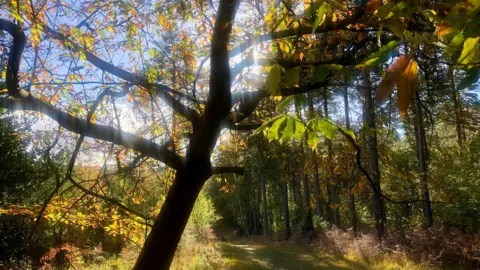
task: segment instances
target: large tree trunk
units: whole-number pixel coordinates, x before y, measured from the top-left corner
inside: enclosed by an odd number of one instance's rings
[[[285,239],[288,240],[291,234],[290,222],[289,215],[288,196],[288,189],[287,182],[285,179],[281,184],[281,197],[282,211],[284,222],[285,235]]]
[[[177,168],[176,176],[160,212],[144,245],[135,265],[134,269],[168,269],[173,259],[176,249],[202,186],[212,173],[211,168],[210,157],[221,130],[222,125],[228,115],[231,108],[231,84],[229,58],[229,39],[238,6],[241,1],[236,0],[220,1],[212,37],[211,46],[209,90],[205,112],[201,120],[192,121],[193,130],[184,163]]]
[[[196,162],[193,160],[177,171],[176,176],[163,205],[160,213],[154,224],[138,258],[134,269],[168,269],[173,259],[176,249],[201,188],[210,175],[208,164],[203,164],[206,162]]]
[[[266,180],[264,175],[262,175],[261,182],[262,201],[263,203],[263,230],[264,236],[268,236],[269,235],[269,231],[268,212],[267,201],[266,184]]]
[[[355,202],[355,196],[352,190],[353,185],[349,183],[349,199],[348,201],[351,219],[352,229],[355,236],[356,236],[357,232],[357,218]],[[350,129],[349,107],[348,94],[348,89],[347,84],[344,89],[344,107],[345,117],[346,129]],[[352,179],[348,179],[350,183]],[[347,80],[345,80],[345,83],[347,83]]]
[[[428,186],[428,169],[426,159],[426,153],[427,145],[425,145],[425,128],[424,128],[422,111],[419,96],[417,91],[416,96],[415,109],[416,115],[417,141],[417,154],[419,163],[420,177],[420,182],[423,204],[423,210],[427,229],[433,225],[433,216],[432,212]]]
[[[328,182],[330,183],[334,177],[334,184],[332,185],[328,184],[327,188],[329,191],[329,200],[331,204],[333,209],[333,220],[336,227],[340,228],[340,212],[339,205],[340,205],[338,193],[339,185],[339,178],[334,176],[333,165],[333,154],[332,143],[330,139],[327,139],[328,155],[328,168],[329,177]],[[325,118],[329,118],[328,102],[327,93],[325,90],[324,99],[324,112]]]
[[[375,222],[375,228],[378,239],[382,239],[385,232],[385,224],[386,218],[384,210],[384,206],[382,198],[380,194],[381,190],[380,180],[381,178],[378,159],[377,136],[376,127],[374,106],[370,81],[370,74],[364,71],[363,75],[364,103],[364,119],[366,130],[366,144],[371,175],[375,188],[372,188],[372,197],[373,211]]]

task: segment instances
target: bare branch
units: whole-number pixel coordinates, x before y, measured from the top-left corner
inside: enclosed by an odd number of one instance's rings
[[[231,167],[212,167],[212,174],[220,174],[233,173],[241,175],[245,174],[244,173],[245,168],[243,167],[237,167],[233,166]]]
[[[154,90],[157,95],[167,103],[171,108],[194,124],[199,122],[200,116],[196,111],[177,100],[170,94],[173,94],[184,97],[189,96],[174,90],[167,86],[162,84],[151,83],[144,77],[127,71],[121,68],[107,62],[90,52],[73,43],[68,37],[61,33],[54,30],[48,26],[44,26],[46,33],[52,38],[64,42],[65,46],[75,52],[79,52],[85,54],[86,60],[88,61],[101,70],[112,74],[132,84],[148,89]]]
[[[89,137],[112,142],[137,151],[162,162],[173,168],[177,168],[183,163],[183,159],[172,151],[167,149],[167,147],[161,146],[153,142],[133,134],[108,126],[90,123],[85,120],[75,117],[56,108],[49,104],[37,99],[32,96],[20,100],[16,100],[4,98],[0,98],[0,107],[12,110],[25,110],[41,112],[47,115],[54,120],[61,126],[72,132]]]

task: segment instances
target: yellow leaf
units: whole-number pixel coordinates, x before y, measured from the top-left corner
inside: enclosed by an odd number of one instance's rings
[[[379,87],[379,90],[376,97],[376,105],[380,104],[383,99],[387,97],[391,93],[397,79],[405,70],[409,64],[411,59],[410,55],[400,55],[397,59],[392,65],[390,65]]]
[[[398,77],[397,81],[398,97],[398,104],[400,113],[400,117],[403,118],[408,108],[414,97],[416,89],[418,70],[418,65],[416,61],[412,59],[407,66],[402,74]]]
[[[477,37],[473,38],[467,38],[464,43],[462,52],[459,58],[459,62],[462,64],[469,64],[469,62],[473,59],[475,55],[477,50],[476,50],[478,42],[480,39],[480,37]]]

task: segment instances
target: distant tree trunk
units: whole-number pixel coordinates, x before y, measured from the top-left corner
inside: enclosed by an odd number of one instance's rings
[[[457,136],[457,141],[460,148],[462,148],[463,144],[464,138],[462,130],[462,122],[461,111],[461,107],[459,99],[459,94],[456,88],[454,77],[453,69],[449,66],[449,76],[452,89],[452,99],[454,106],[455,121]]]
[[[318,169],[319,171],[317,157],[316,148],[312,150],[311,154],[311,158],[313,162],[314,166],[313,180],[314,194],[316,206],[316,213],[321,219],[324,216],[322,206],[322,198],[320,188],[320,179]],[[314,117],[314,113],[313,102],[311,94],[309,94],[308,97],[309,115],[309,119],[315,118]]]
[[[262,175],[261,180],[261,190],[262,194],[263,210],[263,230],[264,236],[268,236],[269,234],[269,229],[268,214],[267,201],[266,184],[266,180],[264,175]]]
[[[339,202],[338,192],[339,184],[339,179],[334,176],[333,165],[333,153],[332,144],[331,140],[327,139],[328,155],[328,171],[329,175],[328,184],[334,177],[334,185],[327,184],[327,189],[329,189],[329,200],[333,207],[333,220],[336,227],[340,228],[340,223],[341,223],[340,219]],[[327,93],[325,89],[324,100],[324,112],[325,118],[329,118],[328,103]]]
[[[253,234],[255,235],[259,235],[260,233],[260,220],[258,204],[259,200],[259,196],[257,196],[257,190],[258,189],[254,188],[253,193],[253,226]]]
[[[423,210],[427,229],[433,225],[433,216],[432,212],[428,186],[428,168],[426,160],[426,155],[427,145],[425,145],[425,130],[423,120],[422,110],[421,106],[418,91],[416,94],[415,110],[416,114],[417,140],[417,154],[419,163],[420,177],[420,182],[423,204]]]
[[[308,178],[306,174],[304,174],[303,181],[303,195],[304,201],[305,217],[303,229],[304,233],[308,232],[313,230],[313,224],[312,213],[310,205],[310,195],[308,182]]]
[[[363,75],[364,103],[364,119],[366,130],[365,129],[366,137],[366,145],[368,156],[370,170],[372,179],[374,183],[376,191],[372,188],[372,197],[373,211],[375,222],[375,227],[377,236],[380,240],[384,237],[386,217],[385,215],[383,201],[380,194],[381,190],[380,180],[381,178],[378,159],[377,136],[376,127],[374,106],[370,81],[370,74],[364,71]]]
[[[355,196],[352,190],[353,185],[349,184],[349,198],[348,203],[349,201],[349,207],[351,218],[352,229],[355,236],[356,236],[357,232],[357,218],[355,202]],[[349,107],[348,94],[348,87],[347,84],[344,88],[344,105],[345,117],[346,129],[350,129]],[[352,179],[348,179],[350,183]],[[347,80],[345,80],[345,83],[347,83]]]
[[[288,189],[287,182],[285,179],[281,184],[281,199],[282,209],[284,222],[285,236],[286,241],[290,238],[291,232],[289,215],[288,196]]]

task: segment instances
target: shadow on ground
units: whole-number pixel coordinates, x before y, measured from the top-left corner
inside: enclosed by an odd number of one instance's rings
[[[368,269],[365,265],[348,259],[341,256],[330,255],[328,254],[322,255],[317,251],[310,250],[306,248],[302,248],[295,246],[285,246],[277,247],[269,245],[248,244],[240,243],[224,243],[220,244],[222,254],[229,269],[319,269],[333,269],[337,270],[346,269]]]

